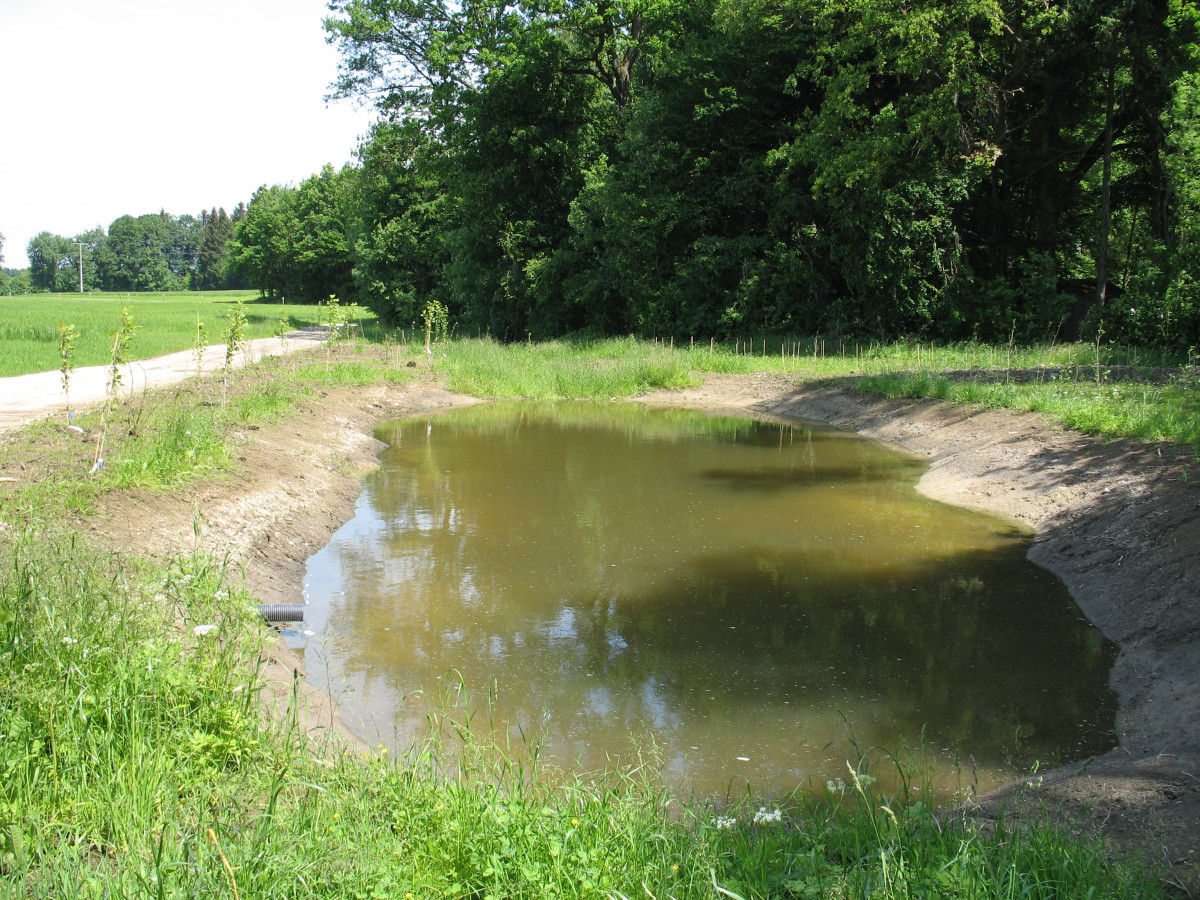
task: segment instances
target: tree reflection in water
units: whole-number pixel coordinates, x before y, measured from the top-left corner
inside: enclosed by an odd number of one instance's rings
[[[923,464],[858,436],[825,427],[647,409],[632,405],[577,403],[553,405],[493,404],[387,425],[382,468],[369,479],[356,516],[310,564],[307,588],[318,647],[309,649],[310,678],[327,681],[376,739],[403,745],[424,726],[426,709],[413,693],[433,694],[451,671],[479,694],[494,688],[496,719],[545,738],[545,748],[566,763],[594,769],[648,736],[660,747],[667,778],[701,793],[723,790],[736,775],[767,791],[842,773],[851,726],[859,745],[893,749],[925,739],[946,767],[971,756],[985,786],[1004,777],[1003,766],[1028,759],[1078,758],[1109,749],[1116,702],[1106,684],[1114,650],[1083,618],[1060,581],[1024,559],[1030,539],[1003,522],[927,500],[913,490]]]

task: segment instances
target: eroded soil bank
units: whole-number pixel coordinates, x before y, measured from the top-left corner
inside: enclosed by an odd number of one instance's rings
[[[640,402],[726,411],[732,408],[822,421],[848,427],[927,459],[930,467],[919,488],[933,498],[1017,519],[1037,534],[1031,559],[1060,575],[1090,619],[1122,649],[1111,679],[1122,703],[1112,752],[1096,760],[1040,773],[978,800],[979,816],[1031,803],[1093,826],[1120,845],[1141,851],[1167,881],[1191,892],[1200,891],[1200,488],[1200,470],[1183,480],[1187,456],[1178,448],[1099,442],[1057,429],[1036,415],[978,411],[941,403],[888,401],[865,397],[844,386],[812,386],[770,376],[713,377],[695,390],[647,394]],[[423,374],[405,385],[329,391],[282,424],[253,430],[241,452],[239,475],[174,495],[128,494],[109,498],[96,527],[100,538],[114,545],[159,555],[194,547],[197,510],[204,547],[242,565],[248,586],[265,603],[299,602],[306,561],[352,513],[362,476],[374,467],[379,446],[370,433],[380,420],[479,402],[447,391]],[[310,729],[345,731],[334,703],[304,682],[302,663],[278,646],[265,671],[271,697],[282,706],[299,689],[303,719]]]

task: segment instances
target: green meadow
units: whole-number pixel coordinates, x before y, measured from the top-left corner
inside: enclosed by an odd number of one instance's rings
[[[256,290],[200,293],[38,294],[0,299],[0,377],[60,369],[58,324],[74,325],[78,333],[73,357],[75,366],[103,365],[109,363],[113,332],[120,321],[122,310],[127,309],[138,328],[131,350],[134,358],[144,359],[196,347],[198,318],[202,326],[204,343],[222,343],[227,316],[235,304],[242,301],[247,324],[244,337],[248,340],[278,335],[282,317],[287,317],[286,328],[294,329],[327,321],[320,306],[270,303],[260,300]]]

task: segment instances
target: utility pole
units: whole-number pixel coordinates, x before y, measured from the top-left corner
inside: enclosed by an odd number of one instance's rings
[[[84,242],[77,241],[76,243],[79,248],[79,291],[82,295],[84,291],[83,270],[83,250]]]

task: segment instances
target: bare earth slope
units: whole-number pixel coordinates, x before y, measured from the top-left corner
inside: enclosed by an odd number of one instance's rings
[[[931,465],[919,488],[931,497],[1020,520],[1038,536],[1030,558],[1061,576],[1088,617],[1122,648],[1111,679],[1122,703],[1113,750],[1098,760],[1042,773],[978,800],[978,814],[986,818],[1028,802],[1095,826],[1121,846],[1141,850],[1168,881],[1196,893],[1200,886],[1200,483],[1183,480],[1177,448],[1099,442],[1056,428],[1035,415],[980,411],[939,403],[878,400],[839,386],[813,386],[768,376],[713,377],[696,390],[655,392],[639,399],[650,404],[756,412],[818,420],[851,428],[925,458]],[[241,448],[239,475],[172,494],[120,493],[106,497],[102,515],[90,519],[98,537],[106,544],[161,555],[193,547],[197,511],[205,549],[230,555],[262,602],[299,602],[306,559],[351,515],[363,475],[375,466],[379,446],[370,433],[379,421],[478,402],[446,391],[424,371],[409,384],[326,392],[285,422],[254,430],[255,442]],[[297,686],[309,728],[345,733],[334,702],[303,682],[303,665],[280,646],[265,672],[271,697],[285,705]],[[17,468],[0,460],[3,476]]]

